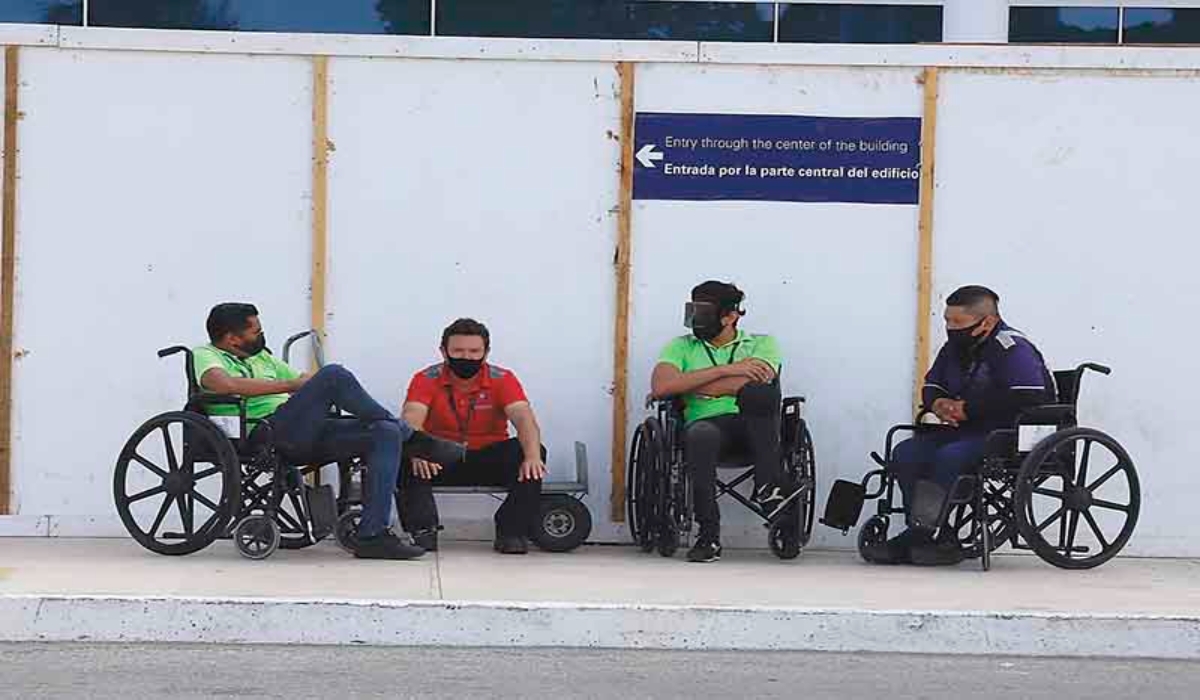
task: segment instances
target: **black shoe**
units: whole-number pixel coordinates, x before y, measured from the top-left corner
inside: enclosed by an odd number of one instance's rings
[[[521,537],[497,535],[494,541],[494,550],[499,553],[506,554],[526,554],[528,550],[528,546],[525,539]]]
[[[415,532],[411,534],[414,545],[420,547],[427,552],[434,552],[438,551],[438,532],[437,528],[426,528]]]
[[[687,561],[695,563],[704,563],[713,562],[719,560],[722,552],[722,548],[718,540],[712,539],[699,539],[695,545],[690,549],[687,555]]]
[[[862,555],[868,562],[878,564],[905,564],[912,563],[911,556],[911,547],[921,538],[913,529],[907,529],[895,537],[885,542],[872,543],[863,548]]]
[[[768,520],[772,519],[790,505],[800,493],[798,488],[789,484],[769,484],[756,489],[751,500],[758,506],[764,517]]]
[[[423,431],[414,431],[404,445],[407,456],[423,459],[444,466],[449,466],[463,462],[466,457],[466,448],[462,444],[435,437]]]
[[[950,566],[959,564],[966,558],[966,554],[959,543],[950,539],[944,539],[935,543],[916,544],[911,547],[911,562],[916,565],[927,566]]]
[[[358,537],[354,557],[364,559],[399,560],[406,560],[418,558],[424,554],[425,550],[420,547],[404,542],[388,529],[376,536],[367,538]]]

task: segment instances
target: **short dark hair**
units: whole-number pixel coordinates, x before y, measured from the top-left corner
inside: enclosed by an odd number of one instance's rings
[[[207,318],[206,329],[211,342],[218,343],[227,333],[238,333],[244,331],[249,325],[249,318],[259,315],[258,309],[252,304],[244,303],[221,303],[212,308]]]
[[[977,312],[998,313],[1000,299],[998,294],[989,288],[981,285],[968,285],[959,288],[949,295],[946,300],[946,306],[962,307]]]
[[[733,284],[714,280],[708,280],[692,288],[691,297],[693,301],[704,301],[716,304],[722,316],[733,311],[738,311],[745,297],[744,293]]]
[[[476,320],[469,318],[459,318],[446,327],[442,334],[441,347],[444,351],[448,346],[448,342],[451,336],[481,336],[484,342],[485,351],[490,349],[490,335],[486,326],[482,323]]]

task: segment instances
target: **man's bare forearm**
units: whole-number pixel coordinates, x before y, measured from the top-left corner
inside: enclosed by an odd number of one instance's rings
[[[745,385],[751,381],[748,377],[726,377],[708,383],[694,389],[692,393],[699,395],[718,397],[723,396],[734,396],[738,394]]]
[[[728,376],[727,366],[716,366],[685,373],[680,372],[672,376],[664,377],[652,382],[652,393],[655,399],[696,393],[698,388],[717,381]]]
[[[512,421],[516,429],[518,442],[521,446],[526,459],[541,459],[541,443],[540,428],[531,410],[525,410],[517,414]]]

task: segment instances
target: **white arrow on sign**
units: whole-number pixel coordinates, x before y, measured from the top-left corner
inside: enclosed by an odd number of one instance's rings
[[[654,161],[660,161],[664,159],[664,153],[655,151],[655,144],[646,144],[636,153],[636,157],[643,167],[651,168],[655,168]]]

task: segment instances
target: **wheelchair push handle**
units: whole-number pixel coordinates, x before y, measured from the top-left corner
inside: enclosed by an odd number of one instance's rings
[[[183,352],[188,352],[188,347],[178,345],[161,349],[157,351],[157,354],[160,359],[164,358]]]
[[[1110,367],[1096,363],[1089,362],[1079,365],[1077,369],[1082,373],[1083,371],[1090,370],[1105,375],[1110,375],[1112,371]]]
[[[319,367],[324,365],[324,358],[323,345],[320,332],[315,329],[310,329],[295,334],[291,336],[285,341],[282,352],[282,358],[285,363],[289,363],[291,348],[297,342],[307,337],[311,338],[312,354],[317,366]]]

